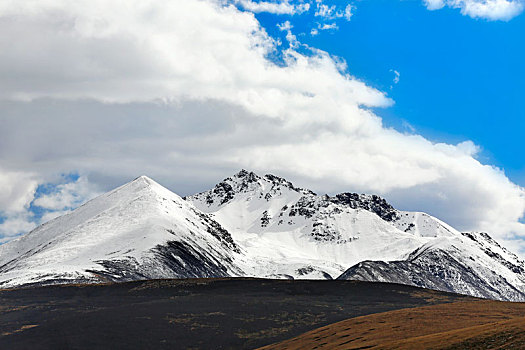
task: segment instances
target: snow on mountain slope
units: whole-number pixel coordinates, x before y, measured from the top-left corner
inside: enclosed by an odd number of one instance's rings
[[[425,213],[417,212],[407,212],[399,211],[397,217],[391,222],[394,226],[403,231],[417,236],[430,238],[445,237],[452,237],[456,236],[460,233],[440,220]]]
[[[183,199],[146,177],[141,177],[85,204],[71,213],[44,224],[19,239],[0,246],[0,287],[75,282],[126,281],[135,279],[235,276],[323,279],[335,278],[393,282],[505,300],[525,300],[525,263],[484,233],[461,233],[443,222],[425,213],[398,211],[379,196],[350,193],[319,196],[309,190],[298,188],[284,179],[273,175],[260,176],[244,170],[219,183],[211,190]]]
[[[338,279],[347,280],[377,281],[412,285],[426,288],[459,293],[486,298],[519,301],[525,300],[523,267],[523,263],[518,261],[501,260],[493,261],[494,253],[491,247],[486,250],[481,250],[467,240],[463,240],[459,239],[441,239],[428,243],[412,252],[405,260],[387,262],[383,261],[365,261],[353,266],[343,273]]]
[[[209,213],[229,231],[236,242],[245,249],[249,261],[239,262],[247,274],[257,276],[287,276],[297,278],[327,277],[335,278],[351,266],[361,261],[370,259],[393,260],[402,259],[413,250],[429,241],[430,237],[450,234],[438,224],[422,220],[419,214],[399,212],[380,197],[345,193],[333,197],[317,195],[311,191],[294,187],[290,182],[272,175],[260,176],[243,170],[232,177],[226,179],[211,190],[186,198],[200,210]]]
[[[239,264],[248,275],[259,276],[305,278],[334,278],[345,272],[340,278],[401,283],[498,299],[515,300],[525,300],[525,264],[485,234],[461,233],[443,222],[425,213],[398,211],[378,196],[344,193],[334,196],[319,196],[311,191],[294,187],[290,182],[272,175],[259,176],[244,170],[218,184],[211,190],[186,198],[202,211],[209,213],[228,230],[246,254],[239,260]]]
[[[232,262],[241,252],[227,231],[205,214],[197,210],[188,202],[144,176],[92,200],[69,214],[50,221],[18,239],[0,246],[0,287],[6,287],[39,283],[84,282],[96,282],[108,280],[128,280],[152,278],[229,276],[243,274]]]

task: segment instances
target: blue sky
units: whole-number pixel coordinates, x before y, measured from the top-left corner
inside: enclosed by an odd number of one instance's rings
[[[482,149],[478,157],[483,162],[493,164],[503,169],[514,182],[525,185],[525,157],[520,155],[525,148],[525,47],[525,15],[520,15],[508,21],[495,21],[464,16],[456,9],[446,7],[437,11],[429,11],[421,1],[374,0],[370,1],[354,1],[351,21],[337,20],[338,30],[321,31],[315,36],[310,35],[310,29],[323,20],[313,15],[314,11],[293,16],[259,13],[255,16],[272,36],[285,38],[277,25],[288,19],[294,27],[292,31],[302,43],[318,48],[345,59],[352,75],[387,94],[396,102],[392,107],[374,109],[375,113],[381,116],[385,124],[406,132],[416,132],[435,142],[458,143],[465,140],[471,140]],[[398,84],[393,83],[396,70],[400,75]],[[337,5],[345,2],[330,2]]]

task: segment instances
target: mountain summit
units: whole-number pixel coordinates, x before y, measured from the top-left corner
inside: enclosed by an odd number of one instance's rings
[[[343,193],[334,196],[318,195],[307,189],[298,188],[285,179],[270,174],[263,176],[244,170],[225,179],[209,190],[183,199],[144,175],[83,205],[71,213],[44,224],[21,238],[0,246],[0,287],[78,282],[124,281],[155,278],[246,276],[271,278],[342,279],[394,282],[494,299],[525,300],[525,264],[485,233],[462,233],[428,214],[395,210],[385,199],[375,195]]]
[[[197,210],[190,204],[146,176],[141,176],[127,184],[92,200],[70,213],[42,225],[25,235],[0,247],[0,286],[7,287],[22,285],[82,282],[87,283],[173,277],[217,277],[243,274],[232,262],[239,249],[225,229],[207,215]]]

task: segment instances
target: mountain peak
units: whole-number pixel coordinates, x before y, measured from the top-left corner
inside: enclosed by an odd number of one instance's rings
[[[142,183],[150,185],[152,184],[156,184],[156,182],[152,179],[149,177],[145,175],[141,175],[130,182],[131,183]]]
[[[152,179],[145,175],[142,175],[138,177],[134,180],[141,180],[145,181],[152,180]]]
[[[224,181],[228,181],[230,179],[234,180],[237,179],[241,180],[244,185],[241,186],[244,188],[248,185],[247,184],[256,182],[262,185],[262,182],[266,182],[272,187],[284,187],[296,192],[300,192],[304,194],[311,194],[315,195],[315,193],[310,190],[296,187],[289,181],[284,178],[271,174],[267,174],[262,177],[252,171],[248,171],[244,169],[242,169],[230,178],[225,179]]]
[[[399,215],[398,211],[383,198],[376,195],[371,195],[352,193],[345,192],[338,194],[334,197],[328,197],[331,202],[347,206],[354,209],[359,208],[367,210],[376,214],[384,220],[389,222],[398,219]]]
[[[208,215],[199,211],[183,199],[146,176],[140,176],[120,187],[91,200],[67,215],[59,217],[35,229],[19,239],[0,246],[0,287],[38,283],[55,283],[74,282],[91,283],[103,280],[120,281],[149,278],[200,277],[223,277],[240,273],[238,268],[233,263],[233,255],[241,252],[228,232]]]
[[[241,169],[241,170],[232,176],[236,177],[241,178],[249,176],[257,176],[254,172],[246,170],[247,169]]]
[[[235,174],[231,177],[224,180],[222,181],[228,181],[229,179],[234,180],[241,180],[241,182],[252,183],[250,182],[255,182],[261,179],[261,177],[255,173],[251,171],[248,171],[244,169],[242,169],[237,173]]]
[[[124,200],[133,201],[137,198],[149,198],[150,203],[154,206],[156,202],[162,201],[168,198],[175,202],[181,203],[185,201],[179,196],[147,176],[142,175],[127,183],[100,197],[120,198],[120,200]]]
[[[187,198],[194,203],[200,202],[207,207],[214,206],[221,206],[231,201],[239,195],[248,196],[247,198],[263,198],[267,201],[274,196],[280,196],[286,193],[293,193],[293,196],[302,195],[316,195],[312,191],[295,187],[292,183],[283,178],[271,174],[267,174],[262,177],[251,171],[243,169],[232,176],[225,179],[219,183],[211,190],[194,195]]]
[[[120,189],[124,188],[143,189],[147,188],[154,189],[158,191],[164,192],[169,190],[164,187],[151,178],[145,175],[142,175],[124,185],[120,187]]]
[[[265,179],[275,185],[283,186],[288,188],[296,192],[299,192],[306,195],[317,195],[312,190],[296,187],[289,181],[281,177],[270,174],[266,174],[264,177]]]

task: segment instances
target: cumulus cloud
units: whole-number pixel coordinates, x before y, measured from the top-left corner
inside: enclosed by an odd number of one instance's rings
[[[277,26],[281,32],[282,31],[286,32],[286,37],[285,37],[289,44],[290,48],[297,48],[300,44],[296,36],[292,32],[293,25],[288,21],[286,21],[278,25],[277,23]]]
[[[270,2],[262,1],[258,2],[250,0],[236,0],[235,3],[239,5],[244,9],[255,13],[264,12],[281,15],[284,14],[292,15],[299,14],[309,11],[310,7],[309,3],[292,4],[288,1],[274,2]]]
[[[321,0],[315,0],[315,9],[314,16],[320,18],[320,23],[318,22],[316,27],[310,29],[310,35],[314,36],[318,35],[320,31],[329,30],[337,30],[339,29],[337,21],[344,18],[346,21],[350,21],[353,15],[355,8],[352,4],[348,4],[345,6],[338,6],[341,4],[328,4]]]
[[[424,2],[426,6],[429,10],[435,10],[443,8],[445,5],[445,1],[447,0],[424,0]]]
[[[62,211],[75,208],[84,203],[88,199],[92,198],[97,194],[95,189],[90,185],[86,177],[80,177],[75,181],[69,182],[55,186],[52,192],[40,196],[31,202],[32,204],[41,208],[53,211]]]
[[[24,212],[10,213],[9,215],[5,220],[0,223],[0,244],[10,240],[14,238],[21,233],[30,231],[32,229],[37,225],[32,219],[31,214],[27,211],[22,211]]]
[[[348,21],[350,21],[353,15],[353,13],[354,9],[355,9],[353,5],[349,4],[345,7],[343,17]]]
[[[321,0],[316,0],[316,10],[314,14],[315,16],[320,17],[327,20],[332,20],[340,18],[344,18],[348,21],[350,21],[353,14],[352,12],[355,7],[348,3],[345,7],[341,8],[336,5],[328,5]]]
[[[290,22],[291,21],[285,21],[285,22],[278,24],[277,25],[278,29],[282,31],[288,31],[292,29],[293,27]]]
[[[327,5],[322,3],[322,0],[317,0],[315,15],[321,17],[329,19],[334,19],[336,16],[336,6],[334,5]]]
[[[279,48],[251,14],[217,1],[177,0],[167,2],[158,0],[84,1],[39,0],[3,2],[0,9],[0,164],[6,165],[1,174],[15,173],[36,174],[34,178],[48,178],[55,174],[76,171],[85,176],[78,188],[89,184],[109,189],[142,174],[147,174],[182,195],[203,190],[242,167],[262,172],[275,172],[319,192],[357,191],[383,194],[399,208],[425,210],[462,229],[485,229],[503,239],[525,234],[519,221],[525,210],[525,191],[508,180],[502,170],[480,163],[476,158],[477,146],[468,141],[457,145],[434,143],[416,134],[409,135],[386,127],[368,107],[386,107],[392,104],[388,96],[353,77],[343,64],[326,52],[292,45],[282,52],[283,63],[278,65],[266,59]],[[34,202],[46,208],[62,211],[78,202],[67,186],[59,186],[56,192]],[[24,208],[36,184],[27,181],[15,197],[26,198],[13,207]],[[9,195],[2,195],[0,211],[4,211],[10,206]],[[291,24],[282,27],[291,35]]]
[[[38,184],[38,182],[34,175],[28,171],[11,171],[0,168],[0,188],[2,189],[0,192],[0,210],[7,212],[19,212],[24,210],[29,204],[33,197]]]
[[[329,23],[318,24],[318,29],[321,30],[334,30],[339,28],[335,22],[334,23],[327,24]]]
[[[22,232],[26,232],[35,227],[35,223],[31,219],[31,215],[29,211],[30,204],[34,197],[38,184],[38,177],[26,167],[26,171],[15,171],[4,168],[0,168],[0,244],[11,239]],[[12,162],[18,162],[14,158]]]
[[[475,18],[482,18],[490,20],[499,20],[508,21],[523,12],[525,6],[525,2],[522,0],[424,0],[426,7],[430,10],[437,10],[446,6],[460,9],[462,14]]]
[[[98,194],[94,185],[90,184],[85,177],[81,177],[76,180],[58,184],[46,181],[46,176],[41,176],[37,179],[34,175],[26,174],[21,172],[12,173],[0,171],[0,179],[3,189],[0,193],[4,196],[0,202],[0,222],[0,242],[11,239],[22,232],[27,232],[39,224],[66,213],[70,210],[77,207]],[[32,207],[39,207],[39,215],[35,214]],[[39,188],[46,193],[39,193]]]
[[[64,0],[14,2],[1,12],[0,25],[5,50],[0,51],[1,98],[28,100],[39,97],[73,98],[91,98],[108,102],[146,101],[184,96],[191,98],[216,98],[243,104],[247,107],[275,117],[286,118],[288,101],[309,92],[314,95],[328,88],[346,96],[355,103],[372,106],[387,105],[389,101],[384,94],[351,77],[341,79],[328,55],[320,52],[308,57],[291,51],[285,55],[289,66],[281,67],[269,64],[265,56],[275,48],[273,40],[266,35],[252,14],[239,12],[234,6],[222,7],[215,2],[192,1],[182,4],[178,1],[145,1],[133,7],[119,1],[108,4],[104,1],[78,2],[71,4]],[[302,91],[274,89],[275,84],[295,86],[302,84]],[[263,100],[272,96],[277,98],[275,104],[269,105]],[[11,44],[13,34],[18,37],[16,45]]]

